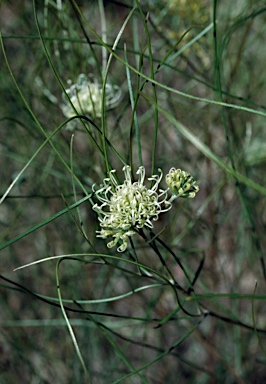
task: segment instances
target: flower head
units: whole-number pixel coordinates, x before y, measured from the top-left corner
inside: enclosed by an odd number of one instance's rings
[[[66,89],[66,93],[67,93],[78,114],[88,115],[92,117],[100,118],[102,113],[102,86],[98,83],[89,81],[86,75],[80,74],[78,78],[76,83],[71,85],[70,88]],[[119,103],[122,93],[120,87],[107,83],[105,86],[105,108],[110,109],[115,108]],[[62,95],[64,103],[61,107],[64,114],[68,119],[76,114],[72,106],[67,98],[65,94]]]
[[[96,191],[96,196],[101,204],[95,204],[93,208],[98,214],[101,228],[97,236],[102,238],[113,237],[114,239],[106,245],[110,248],[115,246],[121,239],[122,243],[117,250],[122,253],[127,247],[128,243],[128,238],[136,234],[136,230],[144,227],[153,228],[153,221],[157,220],[160,213],[167,211],[171,208],[171,204],[167,199],[167,190],[158,189],[162,176],[161,170],[159,175],[154,175],[147,179],[153,183],[152,188],[147,188],[144,183],[145,177],[145,168],[140,166],[137,172],[138,178],[136,182],[132,181],[131,174],[131,170],[130,166],[124,166],[123,170],[125,175],[125,180],[123,184],[119,184],[114,176],[115,170],[110,171],[109,178],[104,179],[104,183],[99,190]]]
[[[169,172],[166,176],[166,182],[173,194],[173,196],[172,200],[177,197],[190,198],[194,198],[196,194],[199,190],[199,188],[194,179],[188,172],[183,171],[180,169],[171,168]]]

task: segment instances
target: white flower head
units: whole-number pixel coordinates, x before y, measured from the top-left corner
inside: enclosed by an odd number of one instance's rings
[[[199,190],[199,188],[194,178],[187,172],[183,171],[180,169],[171,168],[169,172],[166,176],[166,182],[170,190],[172,191],[173,195],[171,201],[175,198],[179,197],[188,198],[194,198],[196,194]]]
[[[162,171],[159,170],[160,175],[154,175],[147,179],[154,184],[149,188],[144,185],[145,175],[145,169],[142,165],[137,171],[138,179],[136,182],[132,181],[131,174],[131,169],[127,164],[123,169],[125,176],[124,184],[119,184],[114,176],[115,170],[110,171],[109,178],[104,179],[104,183],[99,190],[96,191],[96,196],[101,204],[94,204],[93,209],[99,214],[98,218],[100,222],[101,230],[97,232],[97,236],[102,238],[113,237],[114,239],[106,245],[110,248],[115,246],[121,239],[122,243],[117,250],[122,253],[127,247],[129,237],[135,235],[137,230],[144,227],[153,228],[152,221],[156,221],[160,213],[167,211],[171,208],[171,204],[167,199],[167,190],[158,189],[162,176]]]
[[[100,118],[102,113],[102,85],[95,81],[94,82],[90,81],[86,75],[80,74],[77,79],[77,82],[71,85],[66,91],[78,114],[84,115],[88,115],[92,117]],[[121,98],[122,92],[120,87],[107,83],[105,86],[105,105],[106,109],[112,109],[118,106]],[[61,107],[64,114],[67,118],[69,118],[76,115],[75,111],[67,98],[65,94],[62,95],[64,103]]]

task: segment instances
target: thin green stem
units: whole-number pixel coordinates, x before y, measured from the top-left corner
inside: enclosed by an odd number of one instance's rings
[[[58,296],[61,309],[64,318],[67,326],[74,346],[78,357],[82,366],[87,379],[88,379],[88,382],[92,384],[92,381],[89,373],[87,369],[80,351],[77,340],[72,327],[69,320],[64,307],[61,294],[59,278],[59,266],[62,260],[61,258],[57,263],[56,268],[56,280]]]

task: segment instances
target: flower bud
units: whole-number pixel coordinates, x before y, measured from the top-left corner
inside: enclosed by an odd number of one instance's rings
[[[169,188],[172,192],[174,198],[180,197],[187,198],[194,198],[196,194],[199,190],[199,188],[194,178],[187,172],[183,171],[180,169],[171,168],[169,172],[166,176],[166,182]]]

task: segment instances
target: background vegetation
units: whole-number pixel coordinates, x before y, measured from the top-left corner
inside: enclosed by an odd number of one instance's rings
[[[159,0],[153,1],[18,1],[1,1],[1,44],[0,171],[1,178],[0,233],[0,383],[53,383],[216,383],[263,383],[266,377],[265,352],[265,282],[266,278],[265,259],[266,192],[265,181],[266,139],[265,60],[266,7],[264,1]],[[197,179],[201,190],[194,199],[177,199],[169,212],[161,215],[150,236],[156,240],[148,242],[136,235],[124,254],[106,247],[106,241],[95,236],[100,224],[93,208],[92,184],[101,184],[109,169],[116,169],[118,177],[123,181],[122,164],[131,164],[134,175],[140,165],[145,165],[147,178],[161,168],[165,174],[173,167],[184,169]],[[82,72],[101,85],[106,80],[121,87],[123,94],[117,107],[89,120],[74,118],[69,122],[62,112],[62,105],[68,101],[62,95]],[[179,285],[173,286],[169,278],[169,270]],[[30,263],[35,263],[23,269],[13,270]],[[141,268],[151,271],[152,276],[145,274]]]

